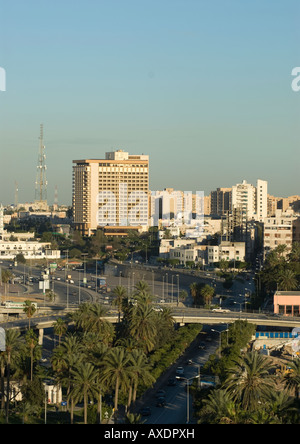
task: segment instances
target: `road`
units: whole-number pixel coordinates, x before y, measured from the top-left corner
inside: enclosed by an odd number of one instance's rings
[[[201,340],[201,336],[205,337],[205,334],[200,333],[194,345],[158,380],[153,389],[148,390],[140,401],[135,411],[140,412],[143,407],[150,407],[151,411],[151,415],[142,417],[146,424],[185,424],[187,421],[187,401],[189,401],[189,415],[190,423],[195,422],[193,418],[192,402],[192,398],[189,394],[189,400],[187,398],[186,382],[183,380],[176,380],[176,385],[172,386],[168,385],[168,379],[175,379],[177,366],[181,366],[185,369],[183,377],[188,379],[193,378],[199,375],[199,370],[205,363],[211,354],[215,353],[218,346],[219,335],[215,336],[211,331],[211,326],[204,326],[203,332],[207,333],[206,337],[211,338],[212,342],[206,342],[205,350],[199,349],[198,346]],[[166,406],[162,407],[156,407],[158,390],[162,390],[165,392]],[[192,359],[192,365],[187,365],[188,359]],[[220,331],[226,328],[222,326],[218,328]],[[202,374],[202,379],[205,377]],[[195,379],[198,383],[198,378]]]

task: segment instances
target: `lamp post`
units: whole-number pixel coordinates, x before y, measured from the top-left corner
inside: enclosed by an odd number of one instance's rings
[[[65,281],[67,284],[67,303],[66,307],[68,311],[69,305],[69,279],[67,279],[68,267],[68,256],[69,250],[67,250],[69,249],[65,250],[62,252],[66,253],[67,257],[67,261],[65,267]]]
[[[187,390],[187,418],[186,423],[188,424],[190,420],[190,416],[189,399],[189,383],[190,381],[195,379],[200,378],[200,372],[199,374],[189,378],[185,378],[181,376],[176,378],[179,379],[183,379],[185,382]]]
[[[222,332],[224,332],[228,331],[228,329],[220,331],[213,329],[210,330],[219,334],[219,347],[220,353],[219,351],[220,359],[221,359],[222,348],[220,347],[222,347],[221,340],[221,336]]]
[[[243,303],[241,303],[234,301],[234,304],[236,304],[240,305],[239,316],[240,319],[241,317],[241,311],[242,313],[241,305],[242,307]]]

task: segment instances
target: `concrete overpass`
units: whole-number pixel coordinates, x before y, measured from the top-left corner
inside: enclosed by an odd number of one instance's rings
[[[207,310],[188,308],[173,308],[173,318],[176,324],[182,325],[195,323],[212,325],[223,324],[231,324],[238,320],[245,320],[250,323],[261,326],[278,327],[284,327],[291,328],[300,327],[300,318],[296,318],[280,316],[276,316],[269,314],[254,314],[243,312],[217,313]],[[54,313],[50,309],[41,316],[37,312],[37,315],[32,317],[30,321],[32,328],[39,330],[39,341],[42,345],[43,337],[43,333],[44,329],[52,327],[57,318],[66,316],[68,312],[72,312],[78,308],[71,309],[67,310],[61,310]],[[13,322],[1,323],[6,328],[13,328],[26,329],[28,326],[28,319],[25,317],[21,320]],[[118,323],[118,313],[105,316],[104,319],[112,323]]]

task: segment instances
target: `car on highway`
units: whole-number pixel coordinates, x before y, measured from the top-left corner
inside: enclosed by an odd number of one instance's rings
[[[166,385],[171,386],[176,386],[176,379],[174,378],[169,378],[168,380],[168,384]]]
[[[162,397],[158,398],[156,405],[158,407],[165,407],[166,405],[166,401],[165,397]]]
[[[164,397],[166,396],[166,392],[163,390],[161,389],[156,392],[156,396],[157,398]]]
[[[226,309],[219,307],[220,308],[216,308],[212,309],[213,312],[224,313],[229,313],[232,311],[228,309]]]
[[[178,375],[179,376],[184,374],[184,368],[180,366],[181,367],[177,367],[176,371],[176,375]]]
[[[151,415],[151,411],[150,407],[146,407],[142,408],[140,412],[142,416],[149,416]]]

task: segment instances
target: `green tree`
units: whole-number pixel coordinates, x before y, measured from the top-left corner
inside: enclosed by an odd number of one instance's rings
[[[6,420],[7,424],[9,420],[9,414],[10,392],[11,394],[10,386],[11,364],[17,357],[20,351],[21,347],[21,338],[19,330],[9,329],[6,332],[6,338],[5,351],[1,352],[1,392],[3,393],[5,392],[4,385],[5,366],[6,368]],[[5,397],[3,395],[1,398],[1,407],[3,410],[4,406]]]
[[[87,413],[88,401],[91,400],[97,399],[98,392],[97,377],[97,370],[91,363],[87,362],[81,362],[72,370],[73,378],[73,387],[71,392],[71,396],[79,402],[83,399],[84,403],[84,423],[87,424]]]
[[[64,334],[66,334],[68,326],[66,320],[65,322],[62,318],[58,318],[53,324],[54,334],[59,336],[59,344],[60,346],[61,338]]]
[[[33,368],[34,362],[40,359],[41,357],[41,348],[38,344],[38,338],[34,331],[32,329],[28,329],[25,335],[25,339],[26,347],[29,353],[30,361],[30,381],[33,381]]]
[[[131,367],[131,380],[133,384],[132,393],[132,402],[136,401],[138,386],[140,383],[149,386],[150,384],[156,382],[154,378],[151,374],[151,367],[147,361],[146,355],[140,350],[133,350],[130,357],[132,369]],[[130,406],[131,400],[129,397],[128,407]]]
[[[267,399],[275,386],[274,379],[270,374],[272,366],[269,359],[256,352],[248,352],[239,359],[234,367],[228,371],[229,375],[224,385],[235,401],[240,403],[243,409],[252,412],[258,407],[259,403]]]
[[[292,291],[297,289],[298,287],[298,281],[294,271],[288,268],[285,268],[280,271],[278,275],[278,286],[279,290],[286,291]]]
[[[203,406],[199,413],[200,419],[200,423],[221,424],[238,424],[241,418],[241,409],[239,404],[234,402],[232,398],[228,392],[221,388],[219,389],[215,389],[209,394],[207,398],[203,400]]]
[[[143,303],[138,303],[132,306],[129,313],[129,334],[143,347],[144,351],[148,353],[154,348],[155,344],[155,340],[157,332],[157,325],[156,321],[155,312],[151,306],[151,305]]]
[[[291,371],[285,374],[284,379],[284,383],[287,388],[290,389],[294,390],[296,399],[299,399],[300,381],[300,361],[299,359],[290,363]]]
[[[118,310],[119,324],[121,319],[121,314],[124,302],[124,299],[127,298],[127,292],[125,287],[119,285],[115,287],[113,291],[113,296],[114,294],[115,298],[112,303],[113,303],[113,305],[117,307]]]
[[[36,311],[36,307],[30,300],[26,300],[24,303],[24,308],[23,310],[26,314],[28,319],[29,327],[28,327],[30,330],[30,320],[33,316]]]
[[[211,302],[215,292],[214,288],[207,284],[201,288],[200,293],[201,298],[205,306],[206,305],[210,305]]]
[[[131,372],[131,356],[124,348],[118,347],[114,347],[105,355],[100,365],[101,373],[101,381],[102,383],[114,388],[115,394],[114,407],[116,413],[118,409],[119,389],[128,390],[130,382]]]

